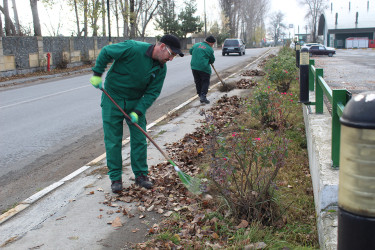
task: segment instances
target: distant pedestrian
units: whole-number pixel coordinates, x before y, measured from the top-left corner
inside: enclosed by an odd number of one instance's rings
[[[153,187],[153,183],[148,179],[147,150],[146,136],[132,123],[136,123],[146,132],[146,111],[158,97],[162,89],[167,70],[165,63],[172,60],[176,55],[185,56],[181,51],[181,46],[178,38],[172,35],[164,35],[159,42],[154,45],[148,43],[131,40],[103,47],[96,61],[95,65],[92,69],[94,73],[89,82],[96,88],[104,88],[129,116],[132,120],[126,120],[130,133],[130,151],[131,167],[135,177],[135,183],[140,186],[149,189]],[[109,178],[112,182],[111,186],[112,192],[117,193],[121,192],[123,188],[122,181],[122,144],[124,115],[107,96],[103,93],[101,99],[102,114],[105,146]],[[102,86],[102,76],[108,63],[114,61],[106,76],[104,86]]]
[[[209,104],[211,102],[207,99],[207,95],[210,82],[210,77],[212,72],[211,68],[211,64],[213,64],[215,60],[214,51],[212,47],[215,44],[216,40],[213,36],[208,36],[204,42],[194,44],[189,51],[192,56],[191,61],[191,67],[193,75],[197,93],[200,98],[201,103]]]

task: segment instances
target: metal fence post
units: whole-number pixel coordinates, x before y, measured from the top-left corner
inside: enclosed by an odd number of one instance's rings
[[[339,207],[338,216],[338,250],[365,249],[375,249],[375,145],[375,118],[374,114],[375,106],[375,92],[367,92],[358,94],[349,101],[345,107],[341,119],[341,143],[338,202]]]
[[[321,114],[323,113],[323,91],[322,87],[319,83],[319,76],[323,77],[323,69],[316,69],[315,81],[316,91],[316,113]]]
[[[309,89],[310,91],[314,91],[314,74],[313,74],[311,66],[314,66],[315,65],[315,61],[314,59],[310,59],[309,62]]]
[[[338,113],[338,104],[342,103],[344,105],[346,104],[347,100],[346,101],[347,95],[347,90],[332,90],[332,128],[331,149],[332,168],[337,168],[339,167],[340,155],[340,138],[341,130],[340,121],[340,117]]]

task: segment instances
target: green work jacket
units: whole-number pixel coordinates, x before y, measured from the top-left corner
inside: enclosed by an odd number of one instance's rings
[[[189,52],[192,56],[191,61],[191,69],[197,70],[205,72],[209,74],[213,73],[212,72],[210,64],[214,63],[215,60],[214,51],[210,45],[209,45],[205,42],[200,42],[202,43],[198,43],[194,44],[190,49]]]
[[[108,71],[104,84],[104,88],[109,93],[118,96],[127,100],[139,100],[134,109],[145,115],[146,111],[159,96],[165,79],[167,69],[166,64],[162,65],[156,60],[152,60],[152,52],[155,46],[148,43],[130,40],[124,42],[108,45],[102,48],[96,60],[95,66],[92,69],[95,75],[102,75],[108,63],[113,62],[112,66]]]

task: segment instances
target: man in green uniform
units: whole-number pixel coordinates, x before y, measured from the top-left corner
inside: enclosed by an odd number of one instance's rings
[[[130,131],[130,145],[131,149],[130,156],[132,170],[135,176],[135,183],[150,190],[154,184],[148,180],[147,149],[147,144],[145,135],[132,123],[137,123],[142,129],[146,131],[146,111],[159,96],[163,85],[167,70],[165,62],[170,61],[178,54],[182,57],[181,46],[178,38],[172,35],[164,35],[156,45],[132,40],[128,40],[123,42],[106,46],[102,48],[95,65],[92,69],[94,74],[90,79],[90,83],[97,88],[102,88],[102,75],[108,63],[113,62],[106,76],[103,87],[109,94],[131,118],[132,121],[125,119]],[[122,154],[123,122],[125,117],[121,112],[103,92],[101,99],[102,116],[108,171],[109,177],[112,183],[111,186],[112,192],[117,193],[121,192],[123,188],[122,183]]]
[[[208,90],[210,82],[210,77],[212,72],[210,64],[214,63],[215,59],[214,52],[212,48],[216,40],[213,36],[208,36],[204,42],[198,43],[191,47],[189,51],[192,56],[191,61],[191,67],[196,87],[197,94],[199,95],[201,103],[206,103],[206,104],[210,103],[206,97]]]

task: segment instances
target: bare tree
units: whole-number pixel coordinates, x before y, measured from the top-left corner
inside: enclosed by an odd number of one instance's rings
[[[16,31],[13,23],[10,17],[9,12],[8,4],[8,0],[3,0],[3,6],[0,6],[0,9],[3,14],[4,14],[5,22],[5,35],[7,36],[11,36],[16,34]]]
[[[2,23],[2,19],[0,14],[0,37],[4,37],[4,33],[2,27],[3,27]]]
[[[118,0],[115,0],[114,10],[116,22],[116,25],[117,37],[119,37],[119,20],[118,5]]]
[[[147,26],[153,17],[157,10],[160,3],[160,0],[144,0],[141,6],[140,11],[140,18],[139,18],[141,22],[140,26],[140,37],[143,38],[145,37],[145,33]]]
[[[137,15],[135,11],[135,0],[129,0],[129,13],[130,31],[130,38],[135,38],[136,32],[136,17]]]
[[[127,0],[119,0],[120,6],[120,11],[123,18],[123,35],[126,39],[128,37],[129,31],[129,1]]]
[[[90,25],[93,33],[91,34],[94,36],[98,36],[98,31],[99,27],[97,24],[101,10],[101,2],[98,0],[92,0],[90,3],[89,7],[91,7],[87,10],[89,10],[90,20]]]
[[[303,6],[307,6],[307,10],[305,18],[309,20],[311,28],[312,42],[316,42],[317,40],[317,26],[318,20],[320,16],[324,11],[328,7],[327,0],[299,0],[299,4]]]
[[[102,12],[101,10],[102,14],[102,28],[103,36],[106,36],[106,20],[105,22],[106,16],[106,7],[105,0],[102,0]]]
[[[80,37],[82,32],[81,33],[80,27],[80,23],[78,11],[77,0],[73,0],[74,9],[76,17],[77,34],[78,37]]]
[[[264,23],[265,15],[269,7],[269,0],[242,0],[242,7],[240,12],[240,16],[241,36],[245,41],[245,42],[249,41],[253,41],[259,43],[262,38],[262,34],[265,34]]]
[[[219,3],[224,15],[227,22],[225,25],[227,25],[230,33],[231,38],[232,37],[237,37],[238,35],[239,14],[241,7],[241,0],[219,0]]]
[[[271,17],[269,32],[272,37],[274,38],[274,42],[275,46],[276,46],[281,35],[286,27],[287,26],[283,23],[284,15],[281,11],[277,11],[279,12],[273,13],[273,15]]]
[[[30,0],[30,4],[32,13],[33,20],[34,32],[34,36],[42,36],[40,21],[38,12],[37,1],[39,0]]]
[[[22,35],[18,16],[17,8],[15,0],[12,0],[13,9],[15,24],[16,34],[18,35]]]

